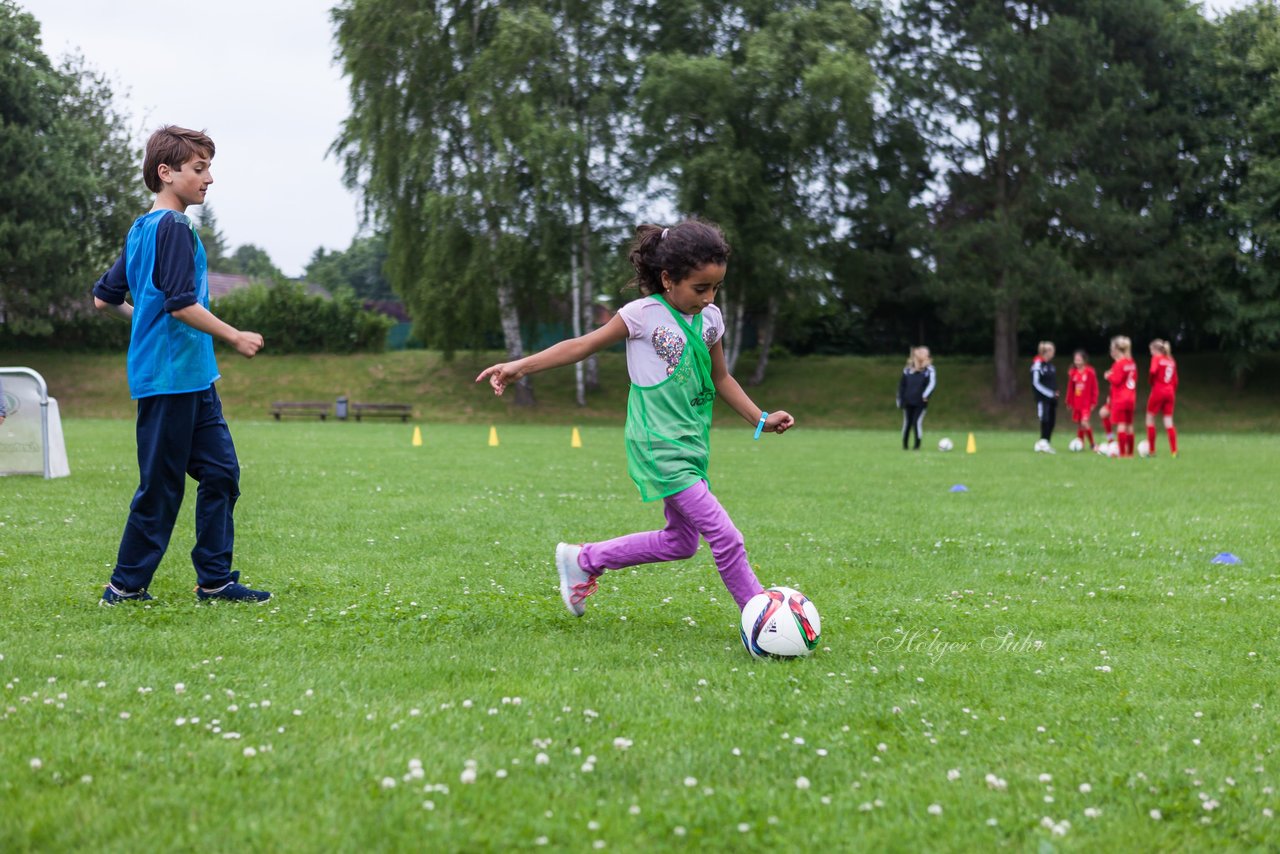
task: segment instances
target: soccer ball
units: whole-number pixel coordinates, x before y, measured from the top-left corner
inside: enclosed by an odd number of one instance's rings
[[[953,442],[948,438],[942,438],[938,444],[938,450],[944,452],[950,452],[953,448]]]
[[[743,609],[741,619],[741,639],[748,652],[755,658],[807,656],[816,648],[820,638],[820,617],[814,605],[799,591],[785,587],[771,587],[751,598]]]
[[[1080,452],[1084,449],[1083,441],[1078,437],[1071,440],[1068,445],[1068,449],[1072,452]]]
[[[1118,442],[1113,441],[1107,444],[1105,452],[1106,456],[1112,458],[1116,458],[1120,457],[1120,447]]]
[[[1034,451],[1038,453],[1048,452],[1051,444],[1046,440],[1042,438],[1037,440],[1034,446]]]
[[[1145,458],[1150,456],[1150,444],[1145,438],[1138,443],[1136,448],[1138,456]]]

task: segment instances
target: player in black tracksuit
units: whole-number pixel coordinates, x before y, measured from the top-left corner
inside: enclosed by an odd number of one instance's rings
[[[928,401],[936,386],[936,372],[932,365],[928,347],[916,347],[911,351],[911,355],[900,380],[897,395],[897,405],[903,412],[902,442],[904,451],[908,449],[908,440],[913,429],[915,434],[914,449],[919,450],[921,442],[922,423],[927,407]]]
[[[1032,384],[1037,405],[1037,413],[1040,426],[1040,437],[1047,442],[1051,440],[1056,420],[1056,406],[1058,394],[1056,386],[1056,372],[1052,360],[1055,354],[1055,346],[1050,342],[1044,341],[1039,344],[1038,355],[1034,360],[1031,370]]]

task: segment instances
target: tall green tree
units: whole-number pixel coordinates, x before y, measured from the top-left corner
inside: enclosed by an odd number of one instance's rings
[[[673,186],[677,209],[719,221],[734,248],[730,279],[723,293],[729,330],[726,353],[732,367],[741,351],[745,318],[753,317],[760,333],[760,356],[752,382],[763,379],[776,328],[800,304],[822,298],[831,283],[831,242],[842,239],[851,205],[848,177],[871,145],[871,98],[876,82],[869,56],[878,34],[874,17],[845,0],[745,0],[738,2],[671,0],[650,6],[650,46],[639,94],[644,132],[636,155],[653,180]]]
[[[213,207],[207,203],[200,205],[195,218],[195,223],[206,253],[207,266],[210,271],[225,273],[238,273],[231,265],[229,247],[226,239],[219,226]]]
[[[1216,185],[1208,187],[1189,233],[1201,239],[1193,244],[1200,251],[1210,280],[1202,285],[1198,317],[1202,317],[1205,331],[1215,337],[1228,358],[1235,381],[1242,385],[1258,354],[1280,345],[1280,10],[1275,3],[1264,0],[1223,17],[1214,29],[1215,40],[1206,66],[1210,71],[1202,102],[1209,107],[1203,121],[1210,129],[1196,153],[1215,169]]]
[[[542,189],[549,159],[562,157],[562,151],[545,148],[542,119],[553,100],[552,70],[560,59],[553,20],[536,8],[516,3],[502,5],[468,0],[348,0],[334,11],[339,51],[350,85],[353,109],[335,146],[346,162],[348,181],[363,190],[370,214],[388,238],[388,275],[410,310],[419,338],[447,352],[480,342],[496,315],[509,359],[522,356],[521,321],[544,305],[551,282],[538,265],[542,243],[565,232]],[[533,385],[527,378],[516,386],[516,402],[533,404]]]
[[[253,244],[244,244],[237,248],[226,263],[227,271],[257,279],[270,280],[279,280],[285,278],[283,274],[274,263],[266,250]]]
[[[348,289],[361,299],[382,301],[396,299],[395,294],[385,272],[387,257],[387,243],[385,235],[375,234],[354,238],[346,250],[327,251],[322,248],[316,249],[303,274],[305,280],[321,285],[334,294],[342,289]]]
[[[1181,0],[904,0],[896,20],[891,59],[898,71],[893,88],[895,102],[927,131],[936,156],[947,163],[940,182],[932,250],[937,266],[934,292],[957,322],[987,317],[992,325],[996,399],[1007,402],[1016,395],[1019,332],[1050,329],[1066,312],[1102,328],[1124,316],[1132,304],[1133,281],[1167,260],[1173,204],[1183,174],[1185,131],[1193,116],[1179,108],[1177,90],[1195,55],[1191,38],[1201,18]]]
[[[0,0],[0,313],[7,330],[16,334],[48,334],[55,318],[85,304],[90,285],[120,252],[130,223],[145,207],[137,167],[137,154],[129,140],[124,119],[116,112],[110,86],[75,55],[56,68],[42,48],[38,22],[10,0]]]

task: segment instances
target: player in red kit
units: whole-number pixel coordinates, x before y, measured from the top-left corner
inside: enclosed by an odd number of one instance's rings
[[[1131,356],[1131,340],[1125,336],[1117,336],[1112,339],[1110,351],[1114,363],[1104,376],[1110,384],[1110,397],[1108,403],[1112,425],[1116,432],[1121,457],[1133,456],[1135,448],[1133,426],[1136,403],[1137,367]]]
[[[1099,390],[1095,369],[1088,363],[1087,353],[1083,350],[1076,350],[1073,356],[1073,363],[1068,375],[1067,404],[1070,410],[1072,420],[1077,426],[1077,437],[1083,442],[1087,441],[1089,448],[1093,450],[1095,445],[1091,422],[1092,411],[1098,402]]]
[[[1154,420],[1157,414],[1162,415],[1164,424],[1170,447],[1171,456],[1176,458],[1178,453],[1177,438],[1173,417],[1178,379],[1176,363],[1171,354],[1171,346],[1167,340],[1155,339],[1150,344],[1151,361],[1150,376],[1151,390],[1147,406],[1146,422],[1147,438],[1151,455],[1155,456],[1156,425]]]

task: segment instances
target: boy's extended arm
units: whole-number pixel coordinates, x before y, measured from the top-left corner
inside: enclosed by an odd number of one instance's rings
[[[756,405],[728,371],[721,342],[717,341],[711,348],[712,368],[712,377],[718,396],[751,425],[757,424],[763,411],[760,407]],[[779,410],[769,413],[764,427],[764,431],[781,433],[794,425],[794,418],[787,412]]]
[[[133,312],[133,306],[127,302],[123,302],[119,304],[114,304],[103,300],[95,295],[94,300],[95,308],[101,311],[115,314],[127,320],[131,320]]]
[[[565,340],[530,356],[510,362],[496,364],[487,368],[476,377],[476,383],[488,379],[496,394],[501,395],[507,386],[526,376],[550,369],[576,363],[601,350],[626,339],[628,332],[625,322],[620,315],[616,315],[603,326],[579,337]]]
[[[200,331],[208,334],[229,344],[238,352],[250,359],[260,351],[264,343],[263,337],[258,333],[238,330],[218,318],[207,309],[196,303],[170,312],[172,317]]]

